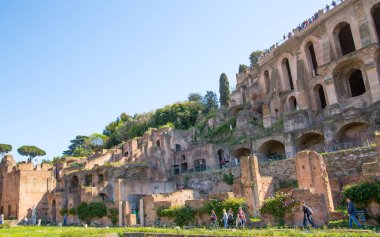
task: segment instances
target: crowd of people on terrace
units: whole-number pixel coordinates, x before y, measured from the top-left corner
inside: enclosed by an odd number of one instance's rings
[[[278,47],[280,43],[284,42],[294,36],[296,32],[298,32],[306,28],[315,21],[316,21],[323,12],[324,9],[326,13],[337,6],[341,3],[345,1],[346,0],[341,0],[337,1],[333,0],[332,1],[331,5],[327,4],[326,4],[325,8],[320,10],[320,11],[315,12],[314,15],[307,19],[306,19],[301,23],[294,29],[286,34],[283,35],[283,39],[281,41],[274,44],[268,49],[263,49],[263,53],[260,57],[260,58],[264,57],[269,54],[276,48]]]

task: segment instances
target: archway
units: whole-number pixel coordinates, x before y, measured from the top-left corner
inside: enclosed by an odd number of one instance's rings
[[[318,64],[317,61],[314,46],[312,42],[310,42],[306,44],[306,51],[308,54],[309,61],[311,66],[312,66],[313,74],[312,74],[313,76],[317,75]]]
[[[288,81],[290,90],[294,90],[294,87],[292,75],[290,65],[288,58],[284,58],[282,61],[282,67],[284,82],[285,84],[287,80]]]
[[[323,109],[327,107],[327,103],[323,86],[319,84],[317,84],[314,88],[314,93],[316,101],[317,107],[319,109]]]
[[[378,42],[380,42],[380,3],[377,4],[372,8],[371,13],[373,20],[375,28],[377,35]]]
[[[277,140],[270,140],[262,144],[258,150],[261,155],[262,156],[267,159],[272,160],[279,160],[284,159],[286,158],[285,151],[285,147],[283,143]]]
[[[340,46],[340,51],[342,55],[343,56],[355,51],[356,49],[355,44],[352,33],[350,24],[347,23],[347,22],[343,22],[339,24],[338,24],[335,29],[334,32],[336,36]]]
[[[298,105],[295,97],[293,96],[289,98],[289,112],[297,111],[298,109]]]
[[[91,186],[92,184],[92,174],[89,174],[85,176],[85,181],[84,185],[87,187]]]
[[[297,139],[296,143],[298,152],[299,151],[304,150],[313,150],[317,152],[324,152],[324,139],[323,135],[316,133],[305,133]]]
[[[70,182],[70,188],[78,188],[79,186],[79,180],[77,176],[73,176]]]
[[[218,153],[219,164],[221,170],[223,168],[224,158],[224,152],[221,148],[219,151],[218,149],[217,155]]]
[[[236,158],[240,158],[245,156],[249,156],[251,154],[251,150],[247,148],[239,148],[234,151],[234,155]]]
[[[266,94],[269,94],[270,90],[270,77],[269,72],[267,69],[264,73],[264,80],[266,92]]]
[[[366,91],[366,90],[362,73],[360,70],[356,69],[351,73],[351,74],[349,78],[348,77],[349,88],[350,86],[351,97],[354,97],[359,96],[365,93]]]
[[[344,144],[359,146],[364,143],[368,141],[367,140],[371,139],[371,137],[369,133],[369,126],[367,123],[361,122],[353,122],[348,124],[347,124],[340,128],[337,133],[336,136],[337,140],[341,143],[346,143]]]
[[[53,199],[51,211],[51,215],[52,219],[51,218],[52,223],[56,223],[56,201],[54,200]]]
[[[108,197],[105,193],[101,193],[100,192],[99,197],[102,202],[107,202],[108,201]]]

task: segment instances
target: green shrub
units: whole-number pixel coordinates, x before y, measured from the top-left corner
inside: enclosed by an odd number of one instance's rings
[[[62,208],[59,212],[63,217],[66,213],[67,216],[68,212],[67,208]]]
[[[107,217],[109,218],[114,226],[117,224],[118,220],[118,218],[119,212],[117,208],[109,208],[108,211]]]
[[[68,211],[68,214],[73,216],[77,215],[77,209],[73,207],[74,208],[70,208]]]
[[[224,182],[229,185],[233,185],[234,180],[234,176],[231,172],[228,174],[224,174],[223,179]]]
[[[171,219],[174,219],[175,224],[182,227],[189,224],[195,219],[195,215],[197,214],[197,210],[188,206],[179,206],[181,207],[165,208],[159,208],[157,211],[157,215],[161,217],[167,217]]]
[[[104,203],[102,202],[92,202],[88,204],[86,202],[82,202],[77,208],[78,218],[88,224],[90,224],[90,223],[93,218],[102,218],[102,217],[107,215],[107,209]]]
[[[223,209],[226,209],[228,211],[231,207],[232,211],[236,214],[240,208],[238,207],[242,207],[245,213],[248,214],[247,208],[246,199],[242,198],[231,198],[223,201],[215,200],[211,200],[202,207],[199,211],[204,214],[210,214],[212,210],[214,210],[217,216],[221,216],[223,212]],[[218,218],[219,220],[222,218]],[[247,219],[248,217],[248,215],[247,214]]]
[[[294,206],[298,204],[298,201],[294,199],[294,197],[290,194],[286,194],[281,192],[277,192],[279,193],[276,193],[275,197],[265,199],[262,208],[261,206],[260,212],[263,213],[269,214],[277,218],[281,225],[284,223],[284,218],[286,213],[290,211]]]
[[[10,228],[10,224],[8,223],[3,223],[5,224],[0,224],[0,229],[6,229]]]
[[[368,205],[370,202],[375,201],[379,203],[380,203],[380,182],[370,182],[366,181],[361,183],[350,185],[349,185],[343,188],[343,200],[347,199],[348,198],[354,202],[355,203],[362,205]]]

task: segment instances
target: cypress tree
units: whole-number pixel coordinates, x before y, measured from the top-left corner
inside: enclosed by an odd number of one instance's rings
[[[222,73],[220,77],[219,83],[219,87],[220,101],[221,106],[227,106],[229,105],[230,97],[231,97],[230,92],[229,82],[226,74],[224,73]]]

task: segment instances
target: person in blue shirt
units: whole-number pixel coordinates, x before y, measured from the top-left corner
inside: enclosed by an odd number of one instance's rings
[[[349,217],[349,228],[352,228],[352,220],[359,228],[363,228],[362,227],[358,221],[357,220],[355,216],[356,214],[355,206],[353,202],[348,198],[346,199],[347,205],[347,210]]]

